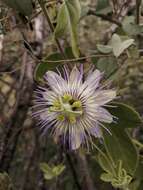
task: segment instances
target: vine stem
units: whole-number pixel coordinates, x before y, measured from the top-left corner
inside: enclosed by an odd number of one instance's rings
[[[142,150],[143,148],[143,144],[137,140],[136,139],[132,139],[133,143],[140,147]]]
[[[111,164],[109,159],[111,158],[108,159],[108,158],[104,152],[97,146],[94,144],[93,145],[96,149],[106,160],[110,166],[114,175],[116,176],[116,172],[113,167],[112,164]]]
[[[136,0],[136,24],[139,24],[140,20],[140,10],[141,0]]]
[[[38,0],[40,6],[45,16],[50,28],[51,32],[54,33],[54,27],[52,23],[49,15],[46,8],[45,4],[43,0]],[[65,54],[58,39],[56,37],[55,39],[56,43],[58,48],[64,59],[66,58]]]
[[[72,174],[74,180],[78,190],[81,190],[82,189],[80,184],[78,180],[77,174],[74,166],[70,155],[66,150],[65,153],[65,154],[69,165],[71,170]]]

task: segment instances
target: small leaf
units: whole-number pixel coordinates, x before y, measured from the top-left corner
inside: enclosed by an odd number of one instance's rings
[[[134,42],[134,39],[129,39],[122,42],[120,36],[116,34],[113,34],[112,39],[111,37],[110,45],[112,46],[114,55],[117,57],[119,57],[124,51],[125,50],[131,46]]]
[[[107,14],[112,12],[112,9],[110,5],[109,0],[99,0],[97,1],[96,10],[97,15],[98,13],[101,14]]]
[[[45,163],[41,163],[40,166],[40,168],[44,174],[44,178],[47,180],[50,180],[55,177],[55,174],[53,172],[51,167],[49,167],[49,165]]]
[[[55,31],[55,36],[58,38],[62,36],[67,31],[68,19],[67,15],[66,8],[65,4],[63,3],[61,6],[60,10],[58,14],[57,21],[57,25]]]
[[[97,44],[97,47],[98,51],[104,54],[108,54],[112,52],[112,47],[108,45],[105,45]]]
[[[77,57],[79,56],[79,51],[77,43],[77,26],[80,18],[81,12],[81,8],[79,0],[64,0],[63,4],[61,6],[60,10],[58,14],[57,23],[57,25],[55,29],[55,37],[60,37],[64,34],[65,34],[67,30],[70,32],[71,45],[74,56]]]
[[[21,0],[23,1],[17,0],[3,0],[4,4],[5,3],[10,7],[16,10],[17,11],[18,11],[24,15],[26,16],[30,16],[32,13],[32,1],[30,0]]]
[[[53,178],[58,176],[64,171],[65,167],[64,165],[60,164],[56,166],[51,167],[46,163],[41,163],[40,166],[41,171],[42,170],[44,174],[44,178],[47,180],[49,180],[53,179]]]
[[[57,176],[59,175],[65,170],[65,166],[61,164],[59,165],[54,167],[53,169],[53,173]]]
[[[113,177],[112,173],[102,173],[100,179],[101,177],[101,181],[102,180],[105,182],[111,182],[114,176]]]
[[[122,24],[123,30],[129,35],[137,35],[143,32],[143,26],[135,24],[135,17],[133,16],[126,16],[123,21]]]

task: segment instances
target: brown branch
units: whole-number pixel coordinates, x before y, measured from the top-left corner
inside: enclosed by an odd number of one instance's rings
[[[10,141],[13,134],[17,128],[22,127],[24,122],[25,118],[28,108],[28,104],[23,107],[23,110],[21,107],[21,98],[23,98],[25,93],[25,89],[24,91],[23,88],[24,84],[26,67],[27,59],[27,53],[24,53],[23,58],[21,70],[19,82],[18,88],[17,89],[16,102],[14,106],[13,113],[10,119],[7,124],[5,137],[4,137],[1,149],[0,158],[0,170],[4,171],[2,170],[8,171],[9,168],[13,157],[18,140],[19,134],[21,133],[17,133],[17,135],[13,140],[12,144],[9,145],[9,141]],[[29,99],[30,100],[31,100],[30,96]],[[26,103],[27,103],[26,99],[25,102]]]
[[[140,12],[141,0],[136,0],[136,24],[139,24],[140,20]]]
[[[79,163],[80,169],[80,175],[83,179],[82,180],[82,190],[96,190],[96,188],[95,188],[91,177],[89,171],[89,167],[87,163],[86,157],[83,153],[79,152],[79,155],[78,153],[77,158]]]
[[[135,2],[132,0],[128,0],[124,2],[121,7],[118,14],[117,20],[121,23],[124,18],[127,14],[129,10],[133,9],[135,6]],[[112,35],[116,30],[118,27],[118,25],[116,24],[112,24],[110,28],[105,31],[104,35],[103,40],[105,43],[106,44],[110,39]]]

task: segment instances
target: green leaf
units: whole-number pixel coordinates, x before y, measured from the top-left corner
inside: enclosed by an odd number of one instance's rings
[[[142,190],[143,185],[143,181],[142,180],[138,187],[139,188],[135,190]]]
[[[24,15],[26,16],[30,16],[32,13],[32,1],[30,0],[3,0],[4,4],[5,3],[10,7],[16,10],[17,11],[18,11]]]
[[[135,17],[133,16],[126,16],[123,21],[122,24],[123,30],[129,35],[137,35],[143,32],[143,26],[142,26],[135,24]]]
[[[64,165],[60,164],[59,165],[50,167],[47,163],[41,163],[40,166],[41,171],[42,170],[44,174],[44,178],[47,180],[49,180],[53,179],[53,178],[58,176],[64,171],[65,167]]]
[[[123,167],[127,172],[128,174],[133,175],[137,167],[138,163],[138,156],[137,151],[135,147],[125,130],[122,130],[124,129],[115,125],[117,124],[111,124],[106,126],[110,131],[112,135],[111,135],[105,131],[103,132],[103,136],[106,150],[113,163],[117,166],[120,159],[122,162]]]
[[[117,117],[117,121],[115,125],[115,127],[117,126],[121,128],[121,129],[128,128],[134,128],[138,126],[138,125],[142,123],[142,120],[140,116],[131,106],[121,103],[114,103],[114,105],[115,107],[108,108],[109,112],[116,117]]]
[[[112,46],[113,50],[113,54],[117,57],[119,57],[124,51],[125,50],[131,46],[134,42],[134,39],[129,39],[122,42],[120,36],[116,34],[113,34],[112,39],[111,37],[110,45]]]
[[[108,45],[105,45],[97,44],[97,47],[98,51],[104,54],[108,54],[112,52],[112,47]]]
[[[57,23],[57,25],[55,29],[55,36],[56,38],[61,37],[65,34],[67,30],[69,31],[71,40],[71,45],[74,56],[77,57],[79,56],[79,51],[77,43],[77,27],[80,17],[81,12],[81,8],[79,0],[64,0],[63,4],[61,6],[60,10],[58,14]]]
[[[101,177],[101,181],[102,180],[105,182],[111,182],[113,178],[113,175],[110,173],[102,173],[100,179]]]
[[[55,177],[55,174],[53,172],[51,167],[49,167],[49,165],[45,163],[41,163],[40,166],[40,168],[44,174],[44,178],[47,180],[50,180]]]
[[[55,31],[55,35],[57,38],[62,37],[63,33],[64,35],[67,30],[68,20],[66,9],[65,3],[63,3],[60,8],[57,19],[57,25]]]
[[[44,74],[49,70],[53,70],[61,63],[55,62],[49,62],[52,61],[56,61],[63,60],[63,58],[61,54],[59,53],[53,53],[51,54],[46,58],[45,59],[42,63],[38,64],[38,67],[37,65],[36,69],[34,73],[34,76],[35,80],[39,81],[43,79]]]
[[[140,160],[137,168],[134,175],[135,178],[141,181],[142,180],[143,182],[143,160]]]
[[[109,0],[98,0],[97,2],[96,9],[96,13],[103,14],[107,14],[112,12],[112,9],[110,5]]]
[[[59,175],[65,170],[65,166],[61,164],[59,165],[54,167],[53,169],[53,173],[57,176]]]
[[[104,157],[101,153],[99,153],[97,159],[98,162],[102,169],[108,173],[112,173],[112,166],[113,168],[111,161],[110,163],[110,159],[109,159],[107,154],[105,159],[105,155]]]
[[[98,69],[103,72],[104,72],[104,76],[107,78],[111,78],[111,76],[113,76],[116,72],[118,69],[117,60],[115,58],[109,57],[107,58],[101,58],[97,61],[94,62],[95,61],[92,61],[96,64],[97,69]]]
[[[132,190],[139,190],[140,182],[139,180],[135,180],[129,185],[129,189]]]

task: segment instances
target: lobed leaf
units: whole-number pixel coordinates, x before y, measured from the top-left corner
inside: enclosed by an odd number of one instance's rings
[[[116,34],[113,34],[112,38],[111,39],[110,45],[111,45],[113,49],[113,55],[114,53],[115,57],[119,57],[124,51],[125,50],[131,46],[134,42],[134,39],[128,39],[122,42],[120,36]]]

